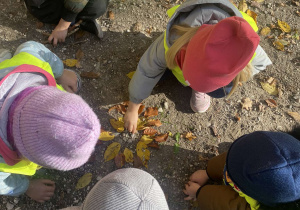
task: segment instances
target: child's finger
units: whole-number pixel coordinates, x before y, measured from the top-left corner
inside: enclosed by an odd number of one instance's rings
[[[183,192],[187,195],[189,195],[187,191],[188,190],[183,189]]]
[[[51,180],[45,179],[41,179],[41,183],[42,182],[47,185],[55,185],[55,182]]]
[[[189,197],[185,197],[184,200],[189,200],[194,199],[192,197],[188,196]]]
[[[189,181],[188,180],[188,184],[191,185],[195,182]]]

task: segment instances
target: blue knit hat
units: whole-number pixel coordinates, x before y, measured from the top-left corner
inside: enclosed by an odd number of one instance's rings
[[[243,193],[266,205],[273,206],[277,204],[291,202],[300,199],[300,141],[288,134],[277,132],[269,132],[259,131],[241,137],[233,143],[228,152],[226,164],[228,174],[231,179],[240,189]]]

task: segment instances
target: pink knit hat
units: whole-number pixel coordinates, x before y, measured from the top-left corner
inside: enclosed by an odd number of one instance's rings
[[[229,17],[214,25],[202,25],[190,41],[186,49],[186,52],[182,69],[186,82],[190,84],[191,88],[197,91],[206,93],[211,92],[221,87],[228,85],[245,66],[249,63],[255,52],[260,40],[260,38],[252,28],[247,21],[239,17]]]
[[[61,91],[54,87],[44,86],[26,88],[14,101],[9,111],[9,123],[11,126],[11,133],[16,148],[20,154],[36,164],[49,168],[67,171],[79,167],[87,162],[98,140],[100,132],[100,126],[98,118],[86,102],[82,98],[77,95]]]

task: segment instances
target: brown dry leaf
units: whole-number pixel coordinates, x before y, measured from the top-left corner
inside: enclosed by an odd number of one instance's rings
[[[143,111],[145,107],[145,105],[141,104],[138,111],[138,115],[140,115]]]
[[[92,72],[83,72],[85,71],[81,72],[80,76],[83,78],[96,79],[100,77],[100,73]]]
[[[293,119],[299,123],[300,123],[300,114],[296,112],[287,112]]]
[[[248,9],[246,13],[248,16],[249,14],[250,18],[251,16],[257,25],[257,14],[255,12]]]
[[[108,112],[109,112],[115,109],[120,113],[125,114],[127,110],[127,107],[125,105],[121,104],[116,104],[118,105],[115,105],[108,110]]]
[[[75,32],[74,38],[76,39],[74,40],[77,40],[81,38],[85,35],[85,31],[83,30],[77,30],[79,31]]]
[[[277,107],[277,104],[275,100],[273,99],[266,99],[265,101],[269,107],[273,108]]]
[[[110,20],[114,20],[115,16],[113,12],[112,11],[108,11],[108,15]]]
[[[69,67],[73,67],[77,64],[78,60],[76,59],[67,59],[63,61],[64,64]]]
[[[119,153],[114,159],[115,163],[117,167],[118,168],[122,168],[124,166],[125,162],[125,155],[123,153]]]
[[[249,98],[243,98],[242,101],[241,105],[242,103],[242,109],[250,110],[252,107],[252,100]]]
[[[236,119],[234,120],[240,121],[241,119],[241,118],[237,112],[234,117]]]
[[[129,78],[132,79],[133,75],[134,75],[135,71],[132,71],[127,74],[125,75]]]
[[[92,177],[92,173],[87,173],[83,175],[78,181],[76,185],[75,189],[80,189],[86,187],[91,181]]]
[[[136,168],[141,168],[143,165],[143,163],[141,159],[138,155],[135,154],[133,157],[133,167]]]
[[[148,144],[152,142],[153,140],[153,138],[151,136],[147,135],[143,135],[140,140],[142,142],[146,144]]]
[[[277,40],[278,41],[274,41],[273,44],[275,47],[277,49],[281,51],[284,51],[284,45],[282,43]]]
[[[75,55],[75,57],[79,62],[84,56],[84,54],[82,50],[80,49],[78,49]]]
[[[108,141],[113,140],[115,136],[111,134],[113,133],[106,131],[101,131],[101,133],[99,139],[100,140],[104,141]]]
[[[266,27],[262,29],[260,33],[262,36],[267,36],[271,31],[272,30],[268,27]]]
[[[122,118],[119,118],[119,120],[111,119],[110,118],[110,122],[113,128],[117,130],[117,132],[123,132],[124,130],[124,123]]]
[[[104,156],[105,162],[111,160],[115,158],[115,157],[119,152],[121,147],[120,143],[116,142],[114,142],[108,146],[104,154]]]
[[[40,29],[44,26],[44,23],[39,21],[36,22],[36,26],[39,30]]]
[[[184,134],[183,132],[183,137],[189,140],[190,141],[198,137],[194,136],[195,135],[191,132],[185,132]]]
[[[150,152],[147,148],[147,144],[146,144],[143,142],[139,141],[136,148],[137,154],[140,158],[141,159],[144,166],[148,168],[147,163],[150,158]]]
[[[287,23],[283,21],[278,20],[278,24],[281,30],[287,33],[290,33],[291,32],[291,28],[288,23]]]
[[[156,134],[157,133],[159,132],[155,129],[150,127],[148,127],[146,128],[145,129],[143,132],[144,135],[148,135],[152,136]]]
[[[166,141],[168,137],[168,133],[164,134],[162,134],[155,136],[154,140],[158,142],[165,142]]]
[[[153,126],[160,127],[162,124],[160,120],[158,119],[152,119],[148,120],[148,122],[144,125],[149,126]]]
[[[202,161],[208,161],[210,159],[208,157],[204,157],[201,155],[199,155],[199,160]]]
[[[126,148],[124,149],[125,161],[129,163],[129,162],[133,162],[133,153],[130,149]]]
[[[159,145],[158,142],[152,141],[154,142],[149,143],[148,146],[149,147],[157,149],[159,149]]]
[[[158,108],[156,107],[148,107],[145,112],[144,115],[146,117],[150,117],[159,115],[158,114]]]
[[[246,0],[240,0],[238,5],[238,9],[243,12],[246,12],[248,8],[247,5]]]

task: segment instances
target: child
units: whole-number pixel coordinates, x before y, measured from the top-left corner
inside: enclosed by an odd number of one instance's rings
[[[250,209],[254,210],[258,209],[271,207],[278,209],[300,209],[295,202],[300,199],[300,141],[291,135],[285,133],[275,132],[258,131],[241,137],[232,144],[228,152],[215,157],[208,161],[207,170],[197,170],[190,178],[190,181],[186,184],[184,192],[188,196],[185,200],[197,199],[200,209],[211,210],[225,210],[238,209],[243,210]],[[204,185],[209,179],[216,181],[224,181],[225,185]]]
[[[124,169],[120,169],[109,174],[103,178],[94,186],[85,199],[82,206],[75,206],[66,208],[61,210],[99,210],[97,209],[106,210],[142,210],[146,209],[161,210],[169,210],[168,205],[166,201],[165,196],[159,184],[155,178],[146,172],[139,169],[129,168]]]
[[[0,141],[0,195],[17,196],[25,193],[34,200],[39,202],[43,202],[50,199],[54,192],[55,184],[53,181],[44,179],[30,180],[25,175],[34,175],[36,171],[40,166],[48,168],[66,171],[80,167],[88,160],[98,139],[100,131],[100,125],[96,115],[84,100],[77,95],[63,91],[63,87],[71,92],[77,92],[77,78],[74,72],[64,70],[62,61],[54,54],[42,45],[36,42],[30,41],[19,46],[13,58],[4,60],[0,64]],[[61,86],[56,84],[55,77],[59,83],[63,85]],[[7,54],[0,53],[2,56],[7,58]]]
[[[194,112],[204,112],[210,107],[210,96],[217,98],[223,97],[227,95],[230,96],[237,87],[238,83],[246,81],[254,74],[266,68],[266,66],[272,63],[262,48],[258,45],[260,38],[255,32],[257,27],[253,19],[244,13],[242,13],[232,4],[227,0],[216,0],[212,1],[202,0],[188,0],[180,6],[173,7],[167,12],[170,17],[165,33],[160,36],[148,49],[142,57],[138,65],[137,70],[132,79],[129,86],[129,97],[130,101],[128,109],[124,119],[126,128],[131,132],[136,132],[138,113],[138,109],[142,101],[149,96],[153,88],[168,67],[176,77],[183,85],[192,87],[192,96],[190,102],[190,106]]]

